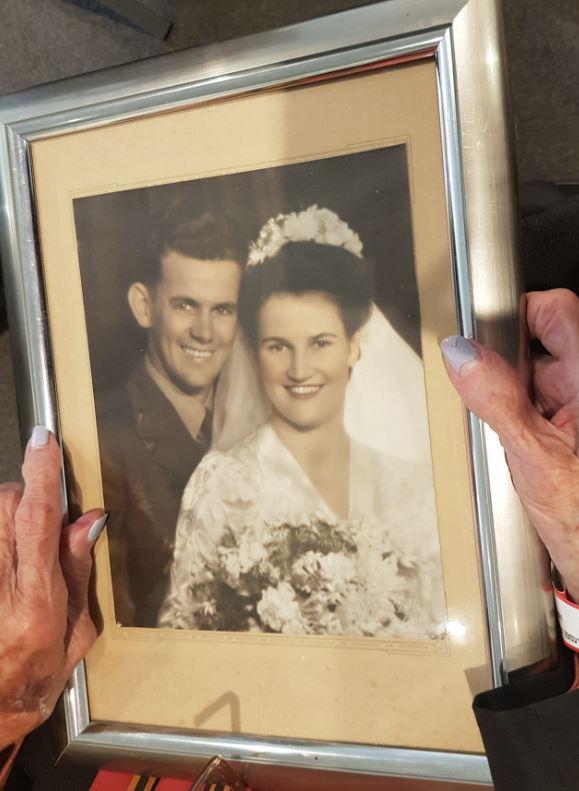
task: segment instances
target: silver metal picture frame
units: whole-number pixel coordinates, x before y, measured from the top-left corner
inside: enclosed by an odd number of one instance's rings
[[[428,52],[435,60],[456,299],[462,333],[479,339],[515,360],[519,351],[519,299],[514,162],[499,6],[495,0],[390,0],[267,33],[82,76],[0,99],[0,235],[23,440],[35,424],[44,424],[60,434],[45,302],[30,147],[34,141],[191,106],[199,102],[288,85],[297,81]],[[64,695],[68,754],[105,765],[155,772],[188,772],[218,753],[236,768],[244,764],[280,766],[288,773],[312,769],[310,788],[314,788],[316,770],[364,774],[378,778],[397,777],[491,785],[490,771],[484,755],[338,743],[298,741],[180,731],[91,720],[84,665],[79,665]],[[467,417],[472,479],[493,683],[498,687],[514,671],[528,666],[549,654],[546,621],[526,592],[540,589],[535,540],[510,487],[508,472],[497,438],[473,416]]]

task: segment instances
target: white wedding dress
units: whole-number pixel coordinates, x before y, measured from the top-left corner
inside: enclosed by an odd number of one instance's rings
[[[351,549],[347,552],[308,552],[293,564],[291,573],[301,586],[301,599],[297,602],[295,592],[273,569],[273,581],[250,617],[238,625],[230,620],[227,630],[262,630],[298,634],[319,634],[416,639],[439,637],[444,633],[444,599],[432,476],[429,466],[388,457],[352,440],[350,458],[350,503],[348,520],[338,520],[305,473],[268,423],[226,452],[214,450],[205,457],[192,476],[184,492],[178,524],[170,590],[158,625],[181,629],[220,628],[204,625],[209,612],[215,625],[221,623],[214,596],[216,575],[222,573],[225,558],[228,584],[234,589],[244,570],[261,568],[260,563],[274,564],[266,549],[277,534],[287,536],[286,547],[309,526],[322,525],[322,533],[332,542],[334,534]],[[316,571],[317,589],[314,595],[308,576]],[[230,550],[233,539],[237,550]]]

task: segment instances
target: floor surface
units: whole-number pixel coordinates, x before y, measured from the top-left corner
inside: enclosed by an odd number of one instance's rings
[[[17,403],[13,379],[12,362],[10,352],[10,341],[8,331],[0,334],[0,469],[0,482],[18,478],[21,459],[21,454],[17,415]]]

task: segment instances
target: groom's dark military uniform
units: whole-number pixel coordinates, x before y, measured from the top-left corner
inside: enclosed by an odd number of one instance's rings
[[[176,525],[182,493],[190,476],[209,448],[211,417],[208,411],[197,440],[193,439],[173,406],[151,378],[143,364],[139,364],[131,373],[124,387],[110,396],[99,410],[98,427],[105,507],[110,513],[107,529],[110,553],[116,621],[124,625],[155,626],[159,611],[168,588]]]

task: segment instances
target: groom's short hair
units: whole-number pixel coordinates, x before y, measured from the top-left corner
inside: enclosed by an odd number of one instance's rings
[[[195,259],[214,261],[219,260],[232,260],[244,267],[247,257],[248,241],[235,220],[227,214],[204,211],[201,215],[184,217],[181,215],[158,223],[149,234],[148,244],[140,257],[139,269],[135,277],[150,286],[156,286],[161,276],[162,257],[172,250]]]

